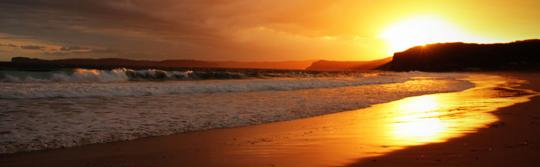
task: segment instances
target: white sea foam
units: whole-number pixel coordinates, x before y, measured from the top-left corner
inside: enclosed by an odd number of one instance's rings
[[[123,68],[108,70],[86,69],[77,69],[61,71],[36,72],[28,71],[0,71],[0,82],[25,83],[61,82],[86,82],[90,83],[95,82],[123,82],[133,80],[174,80],[190,78],[194,71],[167,71],[155,69],[135,70]],[[229,73],[223,73],[223,75],[227,75]]]
[[[422,73],[394,73],[388,74],[371,76],[356,78],[352,77],[314,78],[285,78],[263,79],[223,80],[185,81],[149,82],[119,82],[111,83],[89,82],[58,82],[50,83],[32,82],[16,83],[8,82],[0,83],[0,99],[17,99],[40,98],[72,98],[95,97],[137,96],[173,95],[178,94],[209,93],[236,92],[269,91],[280,91],[302,89],[324,88],[378,84],[405,82],[412,77]],[[112,80],[120,78],[117,73],[91,75],[88,73],[72,76],[68,79],[82,80],[87,79],[95,80],[94,76],[101,76],[100,80]],[[62,75],[54,78],[65,79]]]
[[[196,130],[242,126],[277,121],[294,119],[366,107],[372,104],[387,102],[410,96],[432,93],[464,90],[473,86],[470,82],[457,79],[464,77],[459,74],[435,74],[415,72],[411,73],[391,73],[359,78],[288,78],[229,80],[196,81],[92,83],[0,83],[0,107],[0,153],[7,153],[76,146],[88,144],[127,140],[150,136],[156,136]]]

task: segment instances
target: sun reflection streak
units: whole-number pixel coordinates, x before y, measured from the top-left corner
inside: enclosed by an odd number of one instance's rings
[[[396,105],[396,115],[394,118],[395,122],[391,124],[391,132],[394,137],[404,141],[416,142],[435,141],[439,139],[442,132],[447,131],[448,123],[436,117],[442,114],[438,111],[442,106],[439,97],[435,96],[419,96],[421,97],[406,99]]]
[[[420,118],[416,120],[394,124],[393,134],[397,137],[403,140],[423,142],[428,141],[434,141],[438,140],[439,134],[443,132],[447,129],[447,124],[443,121],[437,118]]]
[[[422,96],[417,98],[409,100],[401,104],[400,108],[401,108],[406,111],[422,112],[429,111],[435,109],[439,106],[439,102],[436,97],[432,96]]]
[[[510,83],[501,78],[495,77],[484,76],[485,78],[475,81],[476,87],[461,94],[455,93],[437,94],[408,98],[390,103],[385,106],[380,108],[380,110],[391,110],[384,123],[381,129],[386,132],[386,136],[392,146],[443,142],[451,138],[463,135],[485,126],[498,120],[498,118],[490,113],[500,107],[517,103],[523,101],[527,101],[528,97],[512,95],[506,96],[500,96],[505,93],[512,94],[513,91],[523,91],[510,88]],[[512,91],[507,92],[501,91],[507,89]],[[506,88],[499,90],[493,88]]]

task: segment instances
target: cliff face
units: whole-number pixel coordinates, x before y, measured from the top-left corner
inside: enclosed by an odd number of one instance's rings
[[[528,40],[509,43],[491,44],[450,43],[430,44],[431,45],[413,47],[403,52],[395,53],[392,61],[380,68],[385,70],[402,71],[418,70],[423,71],[478,71],[511,70],[540,70],[540,40]]]
[[[390,58],[381,59],[372,61],[332,61],[322,60],[311,63],[313,64],[307,68],[306,69],[306,70],[313,71],[357,71],[372,70],[377,68],[391,61],[392,60],[391,56]]]

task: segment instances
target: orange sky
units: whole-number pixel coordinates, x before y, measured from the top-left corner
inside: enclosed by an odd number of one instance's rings
[[[0,3],[0,60],[8,60],[14,56],[27,56],[49,59],[91,57],[95,58],[112,57],[161,60],[166,59],[236,60],[255,61],[302,60],[326,59],[335,60],[368,60],[382,58],[409,45],[431,42],[449,42],[454,41],[477,42],[502,42],[540,37],[540,1],[534,0],[499,1],[495,0],[376,0],[262,0],[258,1],[246,0],[165,0],[161,1],[145,0],[128,0],[118,1],[96,0],[81,0],[76,2],[69,0],[42,1],[34,0],[5,0]]]

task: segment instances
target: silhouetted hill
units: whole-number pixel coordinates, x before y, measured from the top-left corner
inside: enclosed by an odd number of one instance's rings
[[[384,70],[405,71],[415,70],[426,71],[485,71],[508,70],[540,70],[540,40],[527,40],[508,43],[486,44],[460,43],[442,43],[413,47],[403,52],[395,53],[391,62],[379,68]]]
[[[310,66],[305,70],[314,71],[357,71],[372,70],[377,68],[391,61],[392,59],[390,56],[389,58],[379,59],[380,60],[366,61],[332,61],[322,60],[314,62],[311,66]]]
[[[102,69],[125,68],[131,68],[135,69],[150,68],[166,69],[175,68],[225,68],[248,69],[304,69],[311,64],[312,61],[291,61],[269,62],[245,62],[223,61],[211,61],[189,60],[170,60],[158,61],[134,60],[114,58],[94,59],[70,59],[46,60],[23,57],[14,57],[11,62],[6,62],[0,63],[0,69],[8,67],[11,68],[16,68],[30,70],[45,70],[55,68],[91,68]]]

